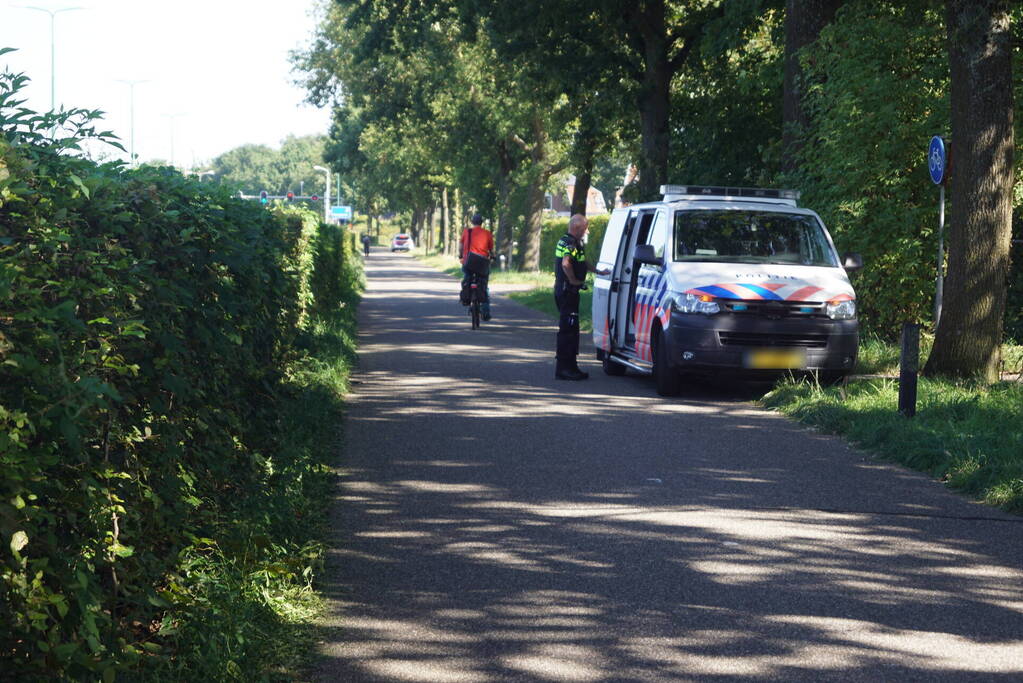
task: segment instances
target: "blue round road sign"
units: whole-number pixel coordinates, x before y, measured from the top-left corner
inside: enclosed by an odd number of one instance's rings
[[[928,153],[928,164],[931,179],[933,183],[939,185],[944,183],[947,165],[947,151],[945,142],[941,136],[933,136],[930,142]]]

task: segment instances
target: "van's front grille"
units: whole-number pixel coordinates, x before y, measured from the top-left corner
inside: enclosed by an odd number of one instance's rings
[[[802,334],[731,332],[719,331],[719,342],[724,346],[733,346],[767,348],[786,347],[809,348],[827,348],[828,334]]]
[[[719,304],[727,311],[734,314],[764,317],[771,319],[818,317],[827,317],[825,308],[826,304],[822,302],[797,302],[770,300],[719,300]]]

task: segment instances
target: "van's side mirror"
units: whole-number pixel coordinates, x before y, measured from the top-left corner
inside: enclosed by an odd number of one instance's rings
[[[653,245],[647,244],[637,245],[634,253],[633,260],[640,263],[661,267],[665,264],[662,257],[657,256]]]
[[[858,270],[863,267],[863,261],[862,256],[858,253],[850,252],[843,255],[843,266],[846,271],[850,272]]]

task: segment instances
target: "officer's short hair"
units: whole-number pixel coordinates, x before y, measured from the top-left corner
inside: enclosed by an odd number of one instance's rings
[[[588,222],[587,218],[582,214],[577,213],[577,214],[572,215],[569,221],[569,229],[572,230],[576,228],[580,225]]]

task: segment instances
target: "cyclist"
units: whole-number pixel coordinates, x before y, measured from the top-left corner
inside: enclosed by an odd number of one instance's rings
[[[467,293],[471,279],[474,274],[478,277],[479,288],[483,293],[483,301],[481,305],[481,317],[485,322],[491,319],[490,303],[488,286],[490,262],[494,255],[494,241],[492,233],[488,229],[482,227],[483,219],[482,215],[477,213],[472,217],[470,227],[466,228],[461,236],[459,253],[462,264],[463,277],[462,284],[462,303],[468,306]]]

